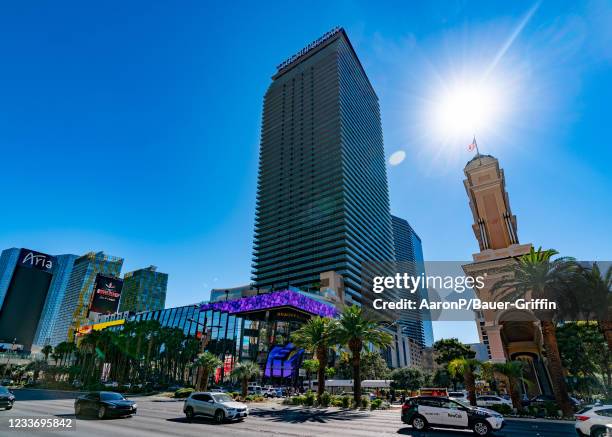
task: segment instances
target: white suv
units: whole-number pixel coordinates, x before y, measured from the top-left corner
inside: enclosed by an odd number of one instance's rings
[[[196,415],[206,416],[214,418],[217,423],[221,423],[227,420],[241,420],[247,417],[249,413],[247,405],[234,401],[227,393],[203,392],[193,392],[185,401],[183,410],[188,420],[193,419]]]
[[[606,436],[606,425],[612,425],[612,405],[601,405],[599,406],[586,407],[579,411],[575,414],[576,420],[575,427],[577,432],[580,436],[601,437]]]

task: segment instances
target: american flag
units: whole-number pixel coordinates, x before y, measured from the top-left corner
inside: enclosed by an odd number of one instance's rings
[[[467,146],[468,150],[469,151],[473,151],[475,148],[477,151],[477,144],[476,140],[474,135],[474,137],[472,143],[471,143]]]

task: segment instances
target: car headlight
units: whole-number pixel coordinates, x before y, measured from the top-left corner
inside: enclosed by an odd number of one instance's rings
[[[135,409],[139,406],[136,404],[134,404],[131,406]]]

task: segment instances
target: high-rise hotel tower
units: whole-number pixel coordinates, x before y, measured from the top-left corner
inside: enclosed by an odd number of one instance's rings
[[[335,271],[343,277],[345,300],[350,303],[361,302],[362,262],[395,261],[381,122],[378,98],[344,30],[338,27],[315,41],[280,65],[264,97],[255,227],[253,277],[256,287],[266,289],[293,286],[305,289],[318,288],[321,272]]]

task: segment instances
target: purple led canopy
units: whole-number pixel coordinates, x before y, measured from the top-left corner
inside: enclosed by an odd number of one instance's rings
[[[317,316],[333,318],[337,315],[337,311],[335,307],[323,303],[291,290],[282,291],[241,298],[241,299],[203,304],[200,307],[200,311],[214,310],[226,312],[230,314],[236,314],[289,306]]]

